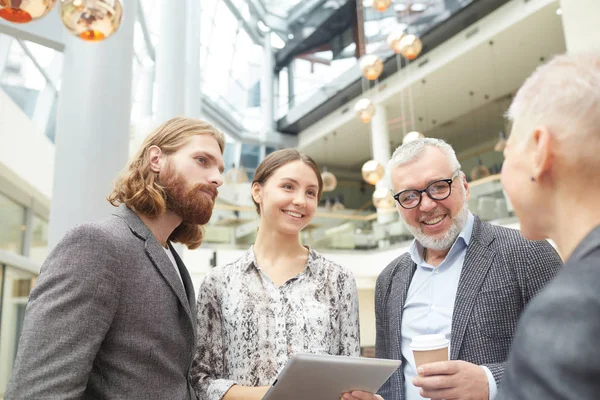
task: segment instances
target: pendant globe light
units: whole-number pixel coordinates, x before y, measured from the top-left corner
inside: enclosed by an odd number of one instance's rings
[[[372,185],[376,184],[383,178],[384,172],[384,168],[380,163],[375,160],[368,160],[362,167],[361,171],[364,181]]]
[[[414,35],[410,34],[404,36],[400,41],[399,46],[400,54],[410,61],[414,60],[418,57],[422,50],[422,43],[420,39]]]
[[[364,124],[369,123],[373,117],[375,112],[375,108],[370,99],[366,98],[361,98],[355,105],[354,110],[357,115]]]
[[[334,174],[328,171],[326,167],[324,167],[323,170],[322,174],[323,188],[323,192],[330,192],[334,191],[337,186],[337,179]]]
[[[359,61],[359,67],[364,77],[369,80],[376,80],[380,76],[383,71],[383,63],[381,59],[377,56],[371,54],[362,56]]]
[[[85,41],[95,42],[104,40],[113,34],[117,31],[121,23],[123,12],[122,0],[61,0],[61,6],[60,13],[62,21],[69,32]]]
[[[327,167],[324,167],[321,175],[323,183],[322,192],[329,192],[334,191],[337,186],[337,179],[333,173],[327,171]],[[326,137],[324,138],[325,144],[325,154],[327,159],[327,142],[328,138]],[[335,131],[334,134],[335,136]]]
[[[404,30],[400,29],[397,28],[397,29],[389,34],[387,38],[387,43],[390,48],[397,54],[401,54],[403,48],[402,45],[402,39],[404,38],[405,34]]]
[[[499,139],[497,143],[495,144],[494,149],[497,152],[503,152],[506,146],[507,141],[505,135],[503,131],[500,131],[499,134]]]
[[[474,166],[470,172],[470,177],[472,181],[474,181],[487,177],[491,175],[491,173],[488,167],[484,165],[481,159],[478,159],[478,163],[475,167]]]
[[[425,137],[423,134],[417,131],[411,131],[404,136],[403,139],[402,143],[405,144],[412,141],[420,139]]]
[[[383,12],[387,10],[392,3],[392,0],[374,0],[372,5],[374,9],[375,9],[380,12]]]
[[[384,187],[380,187],[375,190],[372,197],[373,203],[375,207],[379,210],[387,210],[395,208],[394,200],[389,190]]]
[[[57,0],[0,0],[0,17],[10,22],[17,23],[25,23],[42,18],[52,10]]]

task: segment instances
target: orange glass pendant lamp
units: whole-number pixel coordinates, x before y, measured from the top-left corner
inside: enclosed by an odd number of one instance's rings
[[[403,49],[402,44],[402,40],[405,35],[404,31],[399,29],[392,32],[388,35],[387,42],[388,46],[397,54],[401,54],[401,52]]]
[[[25,23],[42,18],[52,10],[57,0],[0,0],[0,17],[10,22],[17,23]]]
[[[392,3],[392,0],[374,0],[372,5],[374,9],[375,9],[380,12],[383,12],[387,10]]]
[[[366,98],[361,98],[355,105],[354,110],[357,115],[363,123],[369,123],[375,113],[375,107],[372,103],[370,99]]]
[[[322,177],[323,186],[322,191],[325,192],[329,192],[334,191],[337,186],[337,179],[334,174],[328,171],[324,168],[324,170],[321,175]]]
[[[417,131],[411,131],[404,136],[403,139],[402,143],[405,144],[412,141],[420,139],[425,137],[423,134]]]
[[[420,39],[414,35],[410,34],[404,36],[400,41],[399,46],[400,54],[407,59],[412,61],[418,57],[422,50],[422,43]]]
[[[121,23],[123,14],[123,9],[122,0],[61,0],[61,6],[60,13],[63,23],[69,32],[85,41],[94,42],[102,41],[115,33],[118,29]]]
[[[395,208],[394,200],[389,190],[384,187],[379,187],[381,188],[376,188],[373,194],[372,199],[374,206],[379,210],[387,210]]]
[[[362,166],[361,171],[362,176],[364,181],[372,185],[376,185],[384,176],[384,167],[380,163],[375,160],[369,160]]]
[[[364,77],[370,80],[376,80],[380,76],[383,71],[383,61],[377,56],[372,54],[362,56],[359,61],[359,67]]]

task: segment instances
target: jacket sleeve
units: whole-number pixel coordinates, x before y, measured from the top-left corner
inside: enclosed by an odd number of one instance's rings
[[[42,267],[37,283],[30,296],[25,315],[24,323],[12,376],[5,395],[5,399],[70,399],[83,397],[95,358],[114,317],[119,301],[119,279],[116,272],[119,265],[116,257],[118,253],[111,235],[92,224],[78,227],[70,231],[49,255]]]
[[[218,277],[210,273],[204,280],[199,290],[197,306],[197,324],[198,338],[192,368],[192,383],[199,399],[220,400],[225,394],[236,382],[231,380],[223,379],[225,353],[223,320],[218,291]]]
[[[492,374],[496,383],[498,386],[504,374],[504,371],[506,366],[506,362],[501,362],[499,363],[489,363],[481,364],[484,366],[488,368]]]
[[[377,280],[375,291],[375,300],[376,335],[375,354],[376,358],[388,359],[391,358],[390,352],[388,330],[388,320],[384,303],[385,293],[389,284],[389,280],[383,272]],[[385,399],[391,399],[397,397],[393,395],[392,380],[395,374],[399,373],[397,370],[382,386],[377,393]],[[401,366],[398,370],[402,370]]]
[[[531,242],[529,252],[529,257],[527,260],[527,267],[524,272],[525,274],[525,305],[549,282],[556,276],[563,264],[562,260],[556,251],[548,241],[544,240],[542,241]]]

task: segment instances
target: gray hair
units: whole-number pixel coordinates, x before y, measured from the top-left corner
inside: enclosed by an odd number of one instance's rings
[[[507,117],[512,120],[523,117],[528,125],[519,130],[516,140],[522,143],[526,141],[537,126],[546,126],[561,143],[562,150],[567,150],[568,154],[577,154],[578,158],[585,154],[592,159],[597,158],[598,147],[592,144],[597,143],[600,123],[600,51],[586,54],[557,55],[548,63],[539,67],[525,82],[518,91],[507,113]],[[597,138],[590,141],[593,135]]]
[[[415,159],[424,151],[426,147],[435,147],[441,150],[447,157],[454,171],[461,168],[461,166],[454,150],[448,143],[441,139],[433,138],[420,138],[401,145],[395,150],[387,166],[388,174],[393,167],[404,164]]]

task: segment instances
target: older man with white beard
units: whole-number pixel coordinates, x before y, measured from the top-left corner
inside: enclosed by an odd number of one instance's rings
[[[415,237],[408,251],[389,264],[378,278],[375,295],[376,321],[376,357],[403,360],[402,367],[384,384],[379,393],[384,399],[493,399],[503,374],[511,342],[519,316],[526,305],[558,271],[562,263],[560,257],[547,241],[528,241],[516,230],[492,225],[482,221],[468,211],[469,187],[453,148],[441,139],[426,138],[404,144],[395,151],[388,166],[395,200],[400,215]],[[443,334],[450,342],[450,361],[430,363],[416,368],[410,345],[413,337],[426,334]],[[355,398],[370,398],[362,393]]]

